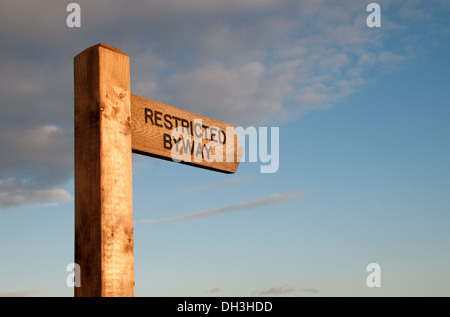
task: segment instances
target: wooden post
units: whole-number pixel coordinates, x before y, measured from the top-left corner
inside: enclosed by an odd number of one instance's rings
[[[132,160],[131,137],[130,74],[129,57],[118,50],[103,44],[98,44],[85,50],[74,58],[75,124],[75,261],[80,267],[80,287],[75,287],[75,296],[134,296],[134,269],[132,203]]]

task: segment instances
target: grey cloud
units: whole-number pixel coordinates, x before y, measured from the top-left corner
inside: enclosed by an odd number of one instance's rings
[[[67,3],[47,0],[35,2],[23,0],[3,0],[0,21],[0,95],[1,99],[0,130],[0,180],[14,179],[18,182],[17,190],[60,190],[73,176],[72,148],[73,138],[73,57],[88,47],[100,42],[116,47],[130,56],[132,88],[142,96],[243,126],[291,119],[307,111],[327,108],[349,96],[365,83],[368,71],[381,67],[398,70],[414,59],[415,50],[427,44],[418,40],[429,33],[425,26],[408,46],[404,46],[409,18],[422,21],[427,20],[441,8],[443,13],[450,8],[445,1],[433,0],[426,6],[416,0],[412,6],[391,1],[382,1],[383,13],[383,27],[375,32],[365,26],[365,3],[351,0],[336,1],[245,0],[219,1],[188,0],[130,1],[77,1],[81,7],[81,28],[70,29],[66,25]],[[46,126],[58,127],[61,133],[34,140],[31,134]],[[391,45],[395,38],[402,38],[398,45]],[[439,20],[434,20],[436,33],[439,29]],[[389,51],[385,46],[386,40],[390,40]]]
[[[15,57],[14,58],[1,60],[0,65],[1,75],[0,79],[1,83],[0,94],[2,97],[0,123],[3,128],[14,131],[14,128],[21,130],[27,128],[50,124],[57,125],[61,127],[71,127],[73,119],[73,75],[71,59],[66,63],[54,62],[50,59],[44,62],[30,59],[22,59]]]
[[[58,204],[54,201],[71,201],[72,199],[71,195],[66,191],[60,188],[43,190],[30,188],[30,186],[14,179],[0,180],[0,208],[4,208],[9,209],[29,204],[42,203],[46,206],[50,206],[54,207]],[[44,203],[48,201],[52,201],[52,203]],[[6,191],[2,190],[6,188]]]
[[[24,205],[36,203],[55,203],[55,201],[66,201],[71,199],[71,195],[60,187],[72,176],[73,164],[72,146],[73,142],[72,134],[53,126],[43,126],[33,129],[9,132],[0,136],[0,146],[4,152],[0,157],[0,209],[18,207]]]
[[[50,125],[41,127],[10,132],[11,131],[4,132],[0,137],[0,146],[3,152],[0,158],[0,179],[15,178],[27,180],[23,183],[27,183],[46,188],[46,187],[64,183],[71,175],[73,167],[73,134],[69,132]]]
[[[180,47],[183,65],[163,81],[155,79],[146,83],[148,94],[141,88],[142,94],[149,96],[155,94],[167,103],[243,125],[271,122],[275,119],[293,118],[307,111],[327,108],[349,96],[365,82],[365,72],[385,62],[388,57],[392,64],[402,63],[406,51],[392,52],[390,56],[383,52],[383,40],[390,36],[390,30],[369,33],[369,29],[365,24],[366,13],[365,4],[352,1],[339,2],[323,1],[305,1],[297,4],[287,1],[269,13],[262,10],[250,17],[247,23],[240,23],[239,18],[231,17],[225,12],[221,23],[212,22],[206,27],[188,23],[197,36],[183,35],[191,42],[184,47]],[[363,63],[359,56],[381,55],[372,59],[372,63]]]

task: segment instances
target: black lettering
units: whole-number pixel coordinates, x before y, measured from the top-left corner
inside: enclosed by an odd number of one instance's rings
[[[172,130],[173,126],[173,123],[170,121],[171,117],[169,114],[165,114],[164,116],[165,124],[164,124],[166,129],[171,130]]]
[[[195,135],[197,138],[201,138],[202,136],[202,128],[201,124],[197,123],[195,124],[194,125],[194,131]],[[201,129],[198,129],[199,128]]]
[[[185,136],[189,137],[191,136],[189,131],[188,127],[187,127],[181,126],[183,127],[179,127],[178,130],[178,131],[182,131],[180,133]]]
[[[182,139],[180,138],[177,142],[174,137],[171,138],[175,141],[174,145],[175,144],[176,151],[178,154],[179,150],[179,145]]]
[[[180,118],[172,116],[174,117],[172,117],[175,121],[175,127],[178,127],[178,121],[181,120]]]
[[[155,111],[154,115],[155,119],[155,125],[159,127],[163,127],[164,126],[160,123],[157,122],[162,120],[162,112],[158,111]]]
[[[200,142],[201,143],[197,143],[197,148],[195,156],[198,157],[199,157],[203,158],[202,143]]]
[[[179,150],[178,145],[179,147],[180,142],[183,138],[182,134],[178,139],[178,140],[173,136],[172,135],[172,139],[176,147],[176,151],[178,152]]]
[[[210,127],[211,134],[211,138],[212,142],[218,142],[216,138],[217,134],[216,129],[215,127]]]
[[[219,130],[219,143],[224,144],[226,143],[226,135],[224,131],[220,129]]]
[[[211,146],[208,147],[205,143],[204,148],[204,154],[205,152],[206,151],[207,159],[209,162],[210,158],[211,151],[213,147]],[[204,156],[206,155],[202,155]]]
[[[151,109],[145,108],[145,122],[148,123],[148,120],[146,119],[150,119],[150,120],[152,124],[153,125],[154,125],[153,118],[153,111]]]
[[[191,144],[189,139],[186,139],[182,138],[181,141],[182,141],[182,145],[184,154],[188,154],[190,151],[192,156],[192,149]]]
[[[203,130],[204,128],[203,136],[205,140],[207,140],[211,137],[208,134],[209,130],[209,126],[202,125]]]
[[[181,123],[182,127],[187,128],[189,128],[189,122],[185,119],[181,119]],[[184,128],[183,131],[185,131]]]
[[[172,136],[172,138],[175,143],[180,141],[183,137],[183,135],[181,135],[178,139],[178,141],[175,136]]]
[[[164,148],[170,150],[172,149],[171,136],[169,134],[165,134],[163,135],[164,139]]]
[[[191,155],[192,156],[194,152],[195,145],[195,141],[193,140],[192,140]]]

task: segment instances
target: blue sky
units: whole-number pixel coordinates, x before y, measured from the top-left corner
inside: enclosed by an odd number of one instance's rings
[[[0,296],[73,296],[73,289],[66,287],[66,266],[74,260],[73,149],[73,57],[86,48],[100,42],[116,47],[130,56],[132,93],[241,126],[280,127],[280,166],[275,174],[260,174],[260,163],[241,162],[236,175],[227,175],[133,154],[133,202],[136,296],[450,296],[450,212],[450,132],[449,123],[450,44],[449,4],[445,1],[380,1],[382,28],[367,28],[367,1],[188,1],[120,2],[80,1],[82,28],[69,29],[65,24],[67,4],[53,1],[2,1],[0,13],[0,93],[3,99],[0,108]],[[158,220],[202,211],[221,210],[232,205],[233,210],[195,219],[150,223],[141,222],[146,219]],[[370,288],[366,284],[366,265],[377,262],[381,268],[381,288]],[[252,208],[239,208],[242,204],[256,205]],[[286,198],[276,202],[273,195]]]

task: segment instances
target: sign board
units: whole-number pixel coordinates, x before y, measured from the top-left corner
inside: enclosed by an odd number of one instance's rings
[[[242,152],[242,147],[233,125],[148,99],[131,94],[131,130],[132,152],[173,161],[225,173],[236,173]]]

